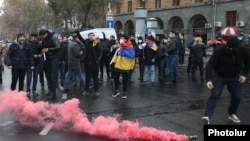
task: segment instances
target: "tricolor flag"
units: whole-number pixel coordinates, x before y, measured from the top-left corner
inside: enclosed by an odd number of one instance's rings
[[[151,42],[147,44],[147,47],[151,48],[153,51],[157,51],[158,48],[156,44],[152,41]]]
[[[125,43],[122,43],[120,48],[118,49],[116,54],[114,56],[112,60],[112,63],[116,64],[115,65],[115,69],[122,71],[126,71],[133,70],[135,66],[135,51],[131,42],[129,41]]]

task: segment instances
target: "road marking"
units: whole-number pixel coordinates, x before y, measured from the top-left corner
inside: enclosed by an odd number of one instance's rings
[[[67,99],[67,94],[63,93],[65,94],[62,94],[62,99]]]
[[[39,134],[40,135],[47,135],[50,130],[54,125],[54,123],[51,123],[47,124]]]
[[[0,126],[6,126],[10,124],[14,123],[14,121],[6,121],[8,122],[1,123]]]

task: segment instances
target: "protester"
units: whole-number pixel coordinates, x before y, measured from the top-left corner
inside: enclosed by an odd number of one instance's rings
[[[204,115],[201,119],[204,124],[209,124],[215,109],[217,103],[222,93],[224,86],[226,85],[230,94],[231,98],[230,104],[228,109],[229,119],[230,120],[235,123],[239,123],[241,122],[237,115],[237,111],[241,100],[241,91],[242,89],[241,84],[245,82],[248,74],[249,68],[249,54],[245,47],[240,47],[240,43],[237,37],[230,37],[227,41],[227,46],[216,49],[214,53],[209,60],[206,66],[206,78],[207,84],[206,82],[207,88],[211,90],[211,94],[207,102]]]
[[[30,46],[29,45],[26,41],[25,43],[25,37],[24,33],[18,33],[16,42],[12,43],[9,48],[8,50],[7,57],[7,65],[10,70],[11,68],[11,74],[12,76],[10,89],[14,91],[16,88],[17,83],[19,80],[19,84],[18,91],[23,91],[24,89],[24,81],[27,69],[30,66],[31,69],[34,69],[34,62]]]
[[[99,67],[99,63],[101,56],[101,49],[99,45],[100,39],[100,37],[95,37],[95,34],[91,32],[89,33],[88,34],[88,39],[84,40],[81,36],[79,31],[77,30],[79,29],[75,29],[76,31],[76,33],[79,39],[84,45],[86,49],[86,55],[85,55],[83,60],[84,64],[84,69],[86,81],[85,88],[83,95],[89,95],[89,90],[91,79],[92,77],[94,81],[94,94],[95,96],[99,96],[100,94],[98,90],[98,81]]]
[[[68,93],[69,91],[69,82],[74,72],[78,77],[82,90],[84,89],[85,84],[81,68],[80,60],[82,55],[86,53],[82,51],[83,45],[75,33],[72,33],[71,35],[73,39],[69,44],[68,47],[68,70],[64,83],[64,93]]]
[[[145,61],[144,68],[145,66],[144,71],[143,80],[143,84],[151,83],[152,86],[156,85],[155,82],[155,70],[157,54],[158,47],[154,41],[153,40],[152,36],[148,36],[146,39],[146,44],[144,46],[144,57]]]
[[[52,33],[45,29],[41,29],[39,32],[40,37],[41,35],[42,43],[42,47],[43,57],[46,61],[45,66],[45,72],[47,80],[49,91],[50,92],[45,95],[48,96],[48,99],[51,100],[56,98],[57,77],[58,69],[58,62],[60,51],[60,42],[59,42],[57,37]]]
[[[120,75],[122,75],[122,79],[123,91],[122,98],[125,99],[127,98],[127,90],[128,76],[130,71],[134,69],[135,65],[135,52],[132,43],[129,39],[129,36],[127,35],[121,35],[120,38],[119,42],[120,44],[120,48],[117,49],[116,54],[115,53],[113,60],[112,58],[112,63],[114,63],[114,76],[115,90],[112,96],[112,97],[116,97],[120,95],[119,87],[120,83],[120,81],[119,83]]]
[[[31,91],[33,96],[38,96],[38,92],[37,94],[36,90],[38,78],[40,67],[40,63],[42,56],[42,48],[37,39],[38,34],[36,33],[31,33],[30,36],[30,40],[28,42],[29,46],[30,44],[31,51],[34,61],[34,67],[33,71],[30,67],[27,68],[26,87],[27,96],[30,97]],[[32,88],[30,88],[31,86],[31,82],[32,84]]]
[[[204,64],[203,57],[207,57],[206,51],[207,47],[202,41],[202,38],[200,37],[196,37],[195,39],[195,43],[191,49],[190,52],[192,56],[192,78],[195,82],[197,80],[195,76],[195,73],[198,65],[200,73],[200,78],[201,82],[204,82]]]

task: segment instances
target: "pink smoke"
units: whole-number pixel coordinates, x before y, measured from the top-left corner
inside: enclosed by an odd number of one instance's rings
[[[145,127],[137,122],[132,122],[127,120],[119,121],[117,115],[110,117],[99,116],[90,120],[88,118],[86,114],[79,107],[79,100],[75,98],[67,101],[63,103],[50,103],[42,101],[36,102],[29,101],[26,96],[25,92],[17,92],[9,90],[5,90],[0,92],[0,115],[6,111],[12,111],[18,121],[21,125],[32,127],[42,127],[46,126],[49,122],[53,122],[54,124],[53,128],[57,130],[68,130],[78,132],[83,132],[92,135],[102,136],[106,136],[112,139],[144,139],[149,140],[172,141],[185,141],[189,140],[189,136],[185,135],[179,135],[174,132],[162,130],[150,127]]]

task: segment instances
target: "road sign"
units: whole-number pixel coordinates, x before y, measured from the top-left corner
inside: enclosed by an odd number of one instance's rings
[[[114,28],[114,21],[109,21],[111,20],[107,21],[106,22],[106,28]]]

